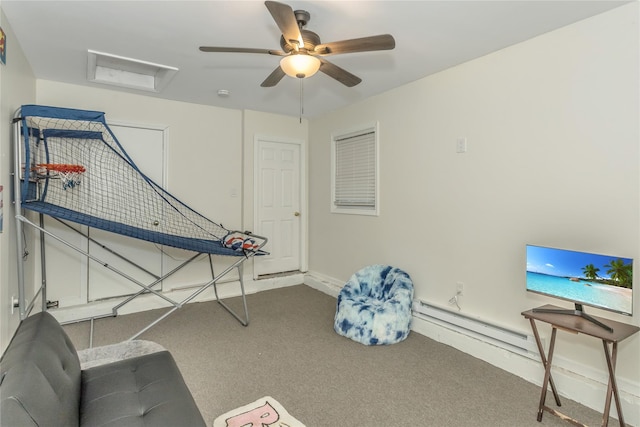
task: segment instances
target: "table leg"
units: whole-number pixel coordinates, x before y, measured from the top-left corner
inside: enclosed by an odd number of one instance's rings
[[[538,421],[541,421],[544,407],[544,403],[546,399],[547,383],[551,385],[552,392],[554,396],[557,406],[561,406],[561,402],[550,371],[551,364],[545,355],[545,353],[534,319],[529,318],[532,330],[533,331],[537,346],[545,372],[544,384],[541,393],[541,399],[538,414]],[[549,359],[551,358],[555,341],[556,328],[553,328],[552,333],[552,339],[549,352]]]
[[[602,427],[607,427],[609,419],[611,400],[612,394],[613,396],[617,410],[619,422],[621,427],[625,427],[625,422],[623,417],[621,403],[619,398],[618,389],[615,377],[615,369],[617,354],[617,342],[612,342],[612,350],[610,354],[606,339],[602,340],[609,374],[609,378],[602,423]]]
[[[552,391],[556,400],[556,402],[560,407],[560,401],[554,386],[551,374],[551,366],[554,348],[557,329],[553,326],[548,355],[545,359],[544,350],[541,350],[541,356],[543,364],[545,367],[545,373],[543,383],[541,389],[541,393],[538,411],[537,420],[540,422],[542,418],[545,407],[545,403],[548,386],[550,382],[552,386]]]

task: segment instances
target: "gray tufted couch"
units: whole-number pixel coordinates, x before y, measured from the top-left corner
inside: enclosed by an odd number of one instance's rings
[[[162,351],[82,370],[76,350],[60,324],[48,313],[39,313],[29,317],[22,322],[0,361],[0,426],[7,427],[49,426],[53,427],[84,426],[149,426],[185,427],[206,425],[170,353]]]

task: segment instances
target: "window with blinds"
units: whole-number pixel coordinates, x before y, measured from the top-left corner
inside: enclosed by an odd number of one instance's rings
[[[333,135],[332,140],[332,212],[357,214],[378,215],[378,163],[377,124],[358,131]]]

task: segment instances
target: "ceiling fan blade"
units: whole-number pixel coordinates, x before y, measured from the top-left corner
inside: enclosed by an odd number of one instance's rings
[[[285,56],[289,54],[283,51],[266,49],[250,48],[223,47],[201,46],[198,50],[205,52],[231,53],[246,53],[269,54],[279,56]]]
[[[265,4],[283,35],[284,38],[287,43],[291,43],[293,41],[298,44],[301,48],[304,44],[302,37],[293,9],[288,5],[274,1],[265,1]]]
[[[272,87],[278,84],[280,81],[285,75],[285,73],[279,65],[261,84],[261,87]]]
[[[354,75],[332,63],[322,58],[318,58],[321,62],[319,70],[329,76],[337,80],[341,83],[348,87],[353,87],[360,83],[362,80],[358,77]]]
[[[379,35],[355,39],[346,40],[321,44],[315,47],[314,51],[316,54],[323,55],[339,54],[361,52],[384,50],[390,50],[395,48],[395,39],[389,34],[382,34],[384,35]]]

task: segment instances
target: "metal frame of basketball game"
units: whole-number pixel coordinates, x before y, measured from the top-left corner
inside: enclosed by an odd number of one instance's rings
[[[128,280],[142,289],[113,307],[112,314],[92,317],[79,320],[90,320],[93,333],[93,321],[98,318],[111,317],[117,316],[120,308],[142,294],[152,293],[168,302],[172,307],[129,339],[133,340],[209,288],[213,286],[216,301],[245,327],[249,325],[249,316],[243,278],[243,268],[244,262],[259,253],[269,240],[265,237],[251,234],[251,236],[261,240],[260,246],[253,251],[245,251],[243,256],[239,256],[237,260],[216,276],[214,272],[212,255],[208,254],[211,273],[211,280],[202,285],[181,301],[175,301],[153,288],[156,284],[169,277],[205,253],[199,252],[163,276],[153,275],[157,279],[146,285],[129,275],[45,229],[44,224],[44,214],[39,213],[40,225],[36,224],[25,217],[23,212],[21,188],[22,174],[22,145],[20,127],[21,113],[19,108],[15,113],[13,122],[14,126],[14,200],[16,215],[16,237],[18,260],[18,307],[21,320],[25,319],[33,309],[36,300],[40,295],[42,302],[42,311],[47,311],[46,284],[46,263],[45,236],[51,237],[77,252]],[[27,224],[40,231],[40,241],[41,284],[28,304],[26,300],[25,284],[24,259],[25,246],[23,232],[23,224]],[[244,319],[221,300],[218,294],[217,283],[235,268],[238,272],[240,288],[244,312]],[[133,262],[128,263],[146,272],[143,268]],[[124,259],[115,251],[107,249],[111,252]],[[79,233],[84,234],[74,228],[69,227]],[[65,222],[55,218],[68,226]]]

